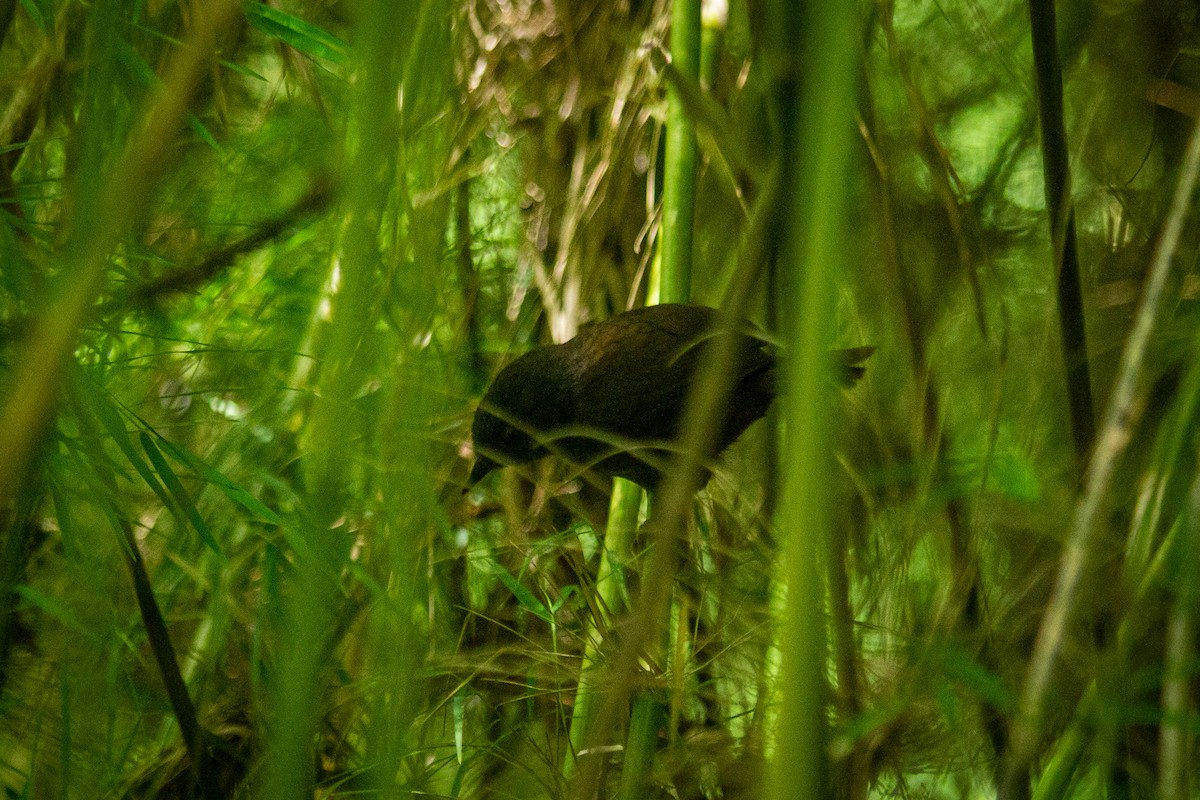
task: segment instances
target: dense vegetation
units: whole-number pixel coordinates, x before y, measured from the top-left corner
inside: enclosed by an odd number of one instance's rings
[[[1200,609],[1200,283],[1196,199],[1200,70],[1196,5],[1170,0],[1049,3],[893,0],[840,3],[734,0],[726,10],[687,1],[412,0],[0,0],[0,781],[8,797],[676,797],[1191,797],[1197,784],[1197,614]],[[662,300],[704,303],[755,321],[785,360],[775,409],[721,457],[705,487],[694,455],[726,398],[719,347],[695,394],[676,469],[650,499],[553,459],[495,474],[466,493],[472,411],[492,376],[517,354],[628,308]],[[835,392],[822,367],[830,347],[876,346],[860,385]]]

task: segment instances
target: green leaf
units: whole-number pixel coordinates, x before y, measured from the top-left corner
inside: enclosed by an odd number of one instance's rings
[[[548,623],[553,623],[552,616],[546,607],[537,598],[532,592],[506,570],[502,568],[497,568],[497,574],[500,579],[511,592],[521,607]]]
[[[942,665],[946,674],[960,682],[977,696],[984,699],[990,706],[996,709],[1007,711],[1015,708],[1016,703],[1011,691],[997,675],[980,663],[970,653],[951,647],[944,655]]]
[[[218,555],[224,556],[222,549],[209,529],[180,481],[155,444],[153,439],[146,431],[139,431],[139,437],[143,449],[182,513],[187,519],[205,544]]]
[[[352,560],[347,560],[344,565],[347,570],[368,592],[373,601],[381,602],[392,608],[393,606],[384,588],[378,582],[359,562]]]
[[[246,5],[246,15],[250,22],[264,33],[279,40],[296,50],[312,57],[343,64],[348,60],[349,47],[343,40],[323,29],[285,12],[258,2],[251,2]]]
[[[258,520],[272,525],[283,526],[282,518],[242,487],[200,458],[175,446],[167,440],[159,439],[164,452],[174,460],[189,467],[201,478],[214,486],[231,500],[251,513]]]
[[[58,481],[51,479],[49,483],[49,489],[54,508],[60,534],[62,539],[64,552],[68,559],[73,560],[78,557],[78,533],[67,497]]]
[[[134,414],[133,417],[149,432],[156,436],[160,450],[177,462],[188,467],[200,478],[213,485],[231,500],[251,512],[258,521],[282,527],[286,527],[282,518],[246,490],[196,455],[180,448],[156,433],[146,421]]]
[[[146,484],[169,510],[182,516],[182,512],[178,509],[170,495],[166,491],[147,462],[133,445],[118,407],[105,392],[89,380],[85,379],[78,383],[88,402],[88,406],[109,436]]]
[[[47,22],[47,18],[38,4],[31,0],[20,0],[21,5],[40,31],[47,32],[51,29]]]
[[[117,52],[119,61],[135,78],[145,89],[153,89],[162,87],[162,83],[158,76],[153,69],[131,45],[123,39],[117,39]],[[198,137],[216,151],[221,152],[222,148],[213,135],[195,114],[187,112],[186,118],[189,126]]]

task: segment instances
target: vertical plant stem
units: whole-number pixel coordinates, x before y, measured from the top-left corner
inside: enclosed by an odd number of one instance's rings
[[[689,623],[691,603],[685,591],[677,591],[673,601],[669,637],[669,655],[667,664],[670,677],[670,691],[667,735],[669,743],[673,745],[677,742],[680,723],[686,698],[686,679],[691,653],[691,640]]]
[[[690,286],[696,182],[696,152],[695,129],[678,89],[668,84],[667,96],[668,100],[664,173],[661,261],[660,302],[686,302],[690,297]],[[701,0],[673,0],[672,11],[671,46],[672,63],[682,76],[694,84],[699,79],[701,27]]]
[[[1061,66],[1058,51],[1054,0],[1029,0],[1032,42],[1041,130],[1045,197],[1050,219],[1053,266],[1057,279],[1057,295],[1063,356],[1066,369],[1070,412],[1077,467],[1085,464],[1095,437],[1095,422],[1084,316],[1067,144],[1063,113],[1063,92]]]
[[[728,0],[703,0],[702,5],[702,13],[701,52],[699,73],[700,85],[706,92],[711,86],[715,73],[717,61],[721,51],[728,22]]]
[[[781,700],[770,795],[779,799],[827,797],[825,584],[830,518],[831,444],[829,426],[832,393],[828,355],[834,298],[831,277],[845,269],[850,166],[853,149],[858,44],[856,7],[849,4],[810,4],[799,17],[788,2],[773,4],[773,53],[780,78],[781,165],[786,176],[784,208],[792,208],[785,232],[783,329],[792,354],[785,366],[784,413],[787,435],[781,457],[784,486],[779,522],[783,552],[782,575],[787,591],[787,611],[779,625],[782,657]],[[794,61],[796,50],[805,54],[803,62]]]
[[[219,789],[215,782],[206,752],[212,738],[200,725],[195,706],[179,666],[175,648],[165,618],[155,595],[152,583],[131,524],[109,499],[119,495],[115,476],[104,467],[95,471],[93,481],[105,491],[95,493],[117,537],[122,557],[130,577],[143,628],[169,703],[179,729],[189,761],[191,787],[198,790],[198,795],[213,800],[219,796]],[[92,441],[104,441],[87,400],[76,390],[72,395],[76,419]],[[92,463],[104,463],[103,458],[96,456]]]
[[[323,355],[317,395],[307,432],[304,472],[309,511],[295,544],[295,567],[284,598],[284,627],[280,632],[280,661],[272,698],[273,710],[269,752],[265,767],[265,798],[313,797],[315,776],[314,741],[323,698],[335,620],[346,605],[338,582],[349,548],[339,522],[354,473],[347,466],[366,462],[361,441],[355,434],[351,405],[365,375],[362,342],[373,329],[378,313],[380,228],[395,174],[395,145],[398,129],[396,100],[400,75],[399,52],[394,35],[414,19],[405,3],[377,0],[356,6],[356,78],[347,126],[347,173],[343,205],[345,212],[342,251],[334,266],[330,339]]]
[[[696,156],[695,129],[679,90],[669,84],[664,172],[663,211],[660,229],[660,255],[655,264],[657,275],[651,277],[651,285],[657,288],[653,302],[687,302],[690,298],[693,223],[695,214]],[[645,791],[657,743],[657,726],[647,722],[659,716],[653,709],[660,701],[644,690],[635,697],[627,736],[621,784],[622,797],[634,797]],[[700,66],[701,0],[673,0],[671,39],[672,63],[682,76],[694,83],[698,80]],[[666,635],[665,618],[643,617],[647,644],[654,638],[654,631]],[[671,583],[672,578],[660,576],[660,582]],[[615,484],[624,482],[618,477]]]
[[[618,796],[619,800],[641,800],[649,795],[648,782],[653,767],[658,728],[665,722],[661,700],[652,691],[641,691],[636,694],[633,701],[628,724],[629,728]]]
[[[393,248],[383,258],[393,276],[395,291],[384,301],[395,324],[395,353],[387,384],[387,405],[377,423],[381,467],[378,479],[383,491],[381,522],[374,534],[370,564],[383,589],[379,602],[368,609],[368,668],[375,687],[370,697],[366,750],[370,784],[381,797],[410,797],[420,789],[427,765],[421,752],[414,752],[414,720],[425,696],[424,663],[434,638],[436,620],[427,576],[432,562],[423,563],[420,554],[429,553],[439,511],[434,475],[435,447],[429,434],[430,421],[443,413],[438,387],[448,383],[441,356],[423,343],[439,314],[439,276],[447,270],[446,232],[451,226],[450,194],[435,191],[451,158],[453,109],[459,89],[453,80],[453,25],[442,4],[428,0],[384,0],[373,5],[374,18],[361,21],[373,29],[363,35],[377,69],[393,63],[402,69],[399,117],[380,120],[384,135],[361,165],[367,170],[393,156],[397,162],[396,177],[401,187]],[[360,247],[368,259],[377,247],[375,236],[365,235]],[[394,106],[396,85],[390,80],[378,89]],[[383,208],[392,187],[382,184],[377,201]],[[430,201],[415,204],[413,194],[430,195]],[[363,103],[376,102],[373,93],[362,96]],[[422,624],[414,610],[424,609]]]
[[[1177,593],[1167,624],[1162,695],[1162,718],[1159,734],[1159,794],[1162,800],[1184,800],[1189,797],[1189,783],[1193,735],[1190,720],[1194,705],[1191,690],[1191,683],[1195,668],[1195,614],[1197,607],[1197,560],[1200,556],[1200,475],[1192,484],[1177,547],[1175,585]]]
[[[462,337],[467,351],[468,371],[470,384],[468,388],[473,396],[481,394],[485,387],[487,375],[482,349],[482,339],[479,315],[480,278],[474,262],[471,223],[471,189],[473,181],[468,179],[462,181],[457,188],[455,196],[455,240],[456,262],[462,298]],[[462,155],[465,162],[469,157],[469,152]]]
[[[623,611],[624,570],[631,565],[633,554],[633,539],[636,531],[641,502],[642,492],[638,485],[617,477],[613,483],[613,489],[604,539],[604,546],[596,579],[602,617],[588,625],[584,635],[585,648],[579,681],[576,688],[569,730],[570,745],[564,759],[563,776],[569,779],[575,772],[578,751],[583,747],[586,733],[592,724],[600,666],[600,651],[601,635],[612,630],[612,621]]]

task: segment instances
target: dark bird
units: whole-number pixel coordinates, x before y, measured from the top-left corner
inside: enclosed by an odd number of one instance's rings
[[[536,347],[501,370],[483,397],[473,421],[473,439],[477,458],[467,485],[471,486],[499,466],[529,463],[553,452],[602,475],[624,477],[650,489],[658,483],[682,421],[691,387],[705,358],[706,347],[721,328],[718,311],[700,305],[662,304],[617,314],[605,321],[582,326],[577,336],[564,344]],[[731,399],[712,454],[719,454],[753,422],[765,414],[775,394],[775,359],[762,340],[744,332],[737,332]],[[836,352],[843,385],[851,385],[864,373],[861,364],[875,348],[866,347]]]

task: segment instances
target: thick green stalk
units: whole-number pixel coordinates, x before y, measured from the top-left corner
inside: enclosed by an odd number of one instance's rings
[[[648,304],[690,301],[692,234],[695,207],[696,161],[695,129],[678,90],[669,85],[663,200],[659,247],[649,283]],[[657,744],[657,725],[647,722],[661,715],[660,700],[645,692],[635,697],[626,740],[621,786],[622,797],[643,796]],[[672,60],[674,67],[694,83],[699,77],[701,37],[701,10],[699,0],[675,0],[672,18]],[[585,740],[595,746],[606,733],[599,729],[607,727],[615,704],[611,703],[599,715],[593,703],[594,660],[586,655],[571,728],[572,748],[579,748]],[[632,643],[638,640],[647,645],[665,630],[666,618],[653,610],[667,608],[652,592],[639,603],[641,633],[627,641],[622,655],[628,660],[639,647]],[[636,520],[641,490],[619,478],[614,480],[613,519]],[[579,780],[580,795],[587,795],[600,777],[594,761],[590,772]],[[626,660],[625,666],[614,665],[609,675],[619,681],[632,670],[634,662]],[[654,582],[659,588],[670,583],[667,577],[658,574]],[[575,762],[570,758],[563,771],[568,775],[574,773]],[[618,555],[611,540],[607,549]]]
[[[587,627],[581,672],[575,695],[569,731],[570,746],[564,760],[563,776],[569,778],[575,773],[577,752],[583,746],[585,734],[592,723],[596,684],[599,673],[599,655],[602,633],[611,630],[613,618],[623,610],[623,599],[625,586],[623,570],[631,564],[633,553],[633,541],[637,526],[642,494],[639,485],[617,477],[614,481],[600,566],[597,573],[597,591],[602,618]]]
[[[355,45],[357,80],[347,128],[347,174],[345,182],[343,244],[331,283],[332,319],[328,346],[321,355],[321,371],[305,443],[304,476],[309,495],[305,526],[294,540],[295,567],[285,599],[278,674],[273,690],[269,749],[264,771],[264,798],[312,797],[315,790],[314,733],[319,719],[335,619],[342,607],[339,580],[347,555],[346,533],[336,524],[353,487],[347,465],[366,461],[352,426],[351,402],[361,389],[366,366],[360,357],[363,339],[373,331],[381,285],[379,270],[379,231],[394,178],[399,62],[394,32],[406,29],[414,16],[404,3],[379,0],[359,4]]]
[[[690,300],[691,268],[696,191],[696,171],[697,157],[694,124],[677,89],[668,85],[668,103],[660,257],[656,302],[686,302]],[[657,724],[651,723],[662,715],[660,701],[650,693],[642,692],[635,697],[627,737],[621,784],[621,796],[628,799],[644,794],[657,746]],[[701,39],[701,5],[699,0],[674,0],[672,11],[671,53],[674,66],[693,83],[699,79]]]
[[[413,608],[428,607],[427,562],[421,557],[440,514],[435,483],[435,446],[429,433],[429,421],[444,413],[444,397],[437,387],[446,385],[445,362],[435,349],[424,347],[422,336],[433,327],[439,308],[439,277],[447,269],[445,244],[451,218],[450,193],[441,191],[442,166],[450,161],[456,117],[446,111],[454,106],[459,88],[455,82],[452,22],[442,4],[423,0],[397,4],[408,29],[399,40],[386,24],[371,40],[382,54],[395,49],[403,60],[397,173],[403,187],[394,249],[384,254],[396,288],[388,300],[388,310],[397,328],[394,368],[389,371],[386,386],[387,405],[377,421],[383,522],[376,533],[369,566],[381,585],[380,601],[369,608],[370,639],[366,654],[372,687],[366,749],[372,787],[383,798],[412,796],[412,787],[402,782],[425,768],[414,748],[415,720],[425,693],[423,664],[435,635],[435,614],[426,612],[423,623],[414,618]],[[415,194],[431,198],[419,204],[410,200]],[[393,143],[385,139],[382,146],[390,150]]]
[[[668,100],[664,173],[663,210],[660,232],[662,248],[659,302],[686,302],[690,297],[690,284],[696,190],[696,144],[694,123],[688,115],[684,101],[675,87],[668,85],[667,96]],[[672,11],[671,55],[673,65],[687,79],[696,84],[699,77],[701,38],[701,0],[675,0]]]
[[[825,581],[829,537],[832,459],[830,431],[832,393],[827,352],[832,331],[833,277],[846,269],[849,175],[853,150],[858,46],[854,4],[810,4],[797,27],[793,5],[782,0],[774,4],[774,62],[778,71],[782,169],[786,179],[783,207],[793,209],[784,232],[784,330],[793,355],[785,370],[784,413],[788,436],[781,454],[784,485],[779,520],[780,539],[784,544],[783,577],[787,590],[787,611],[780,623],[782,701],[776,738],[771,790],[775,798],[822,798],[827,796],[826,726],[827,672]],[[803,64],[794,60],[796,51],[806,55]]]
[[[716,68],[716,64],[721,50],[728,21],[728,3],[722,1],[703,3],[701,44],[700,85],[706,91],[711,87]]]
[[[629,722],[629,729],[618,796],[619,800],[641,800],[650,794],[647,784],[653,767],[658,728],[665,722],[662,703],[651,691],[641,691],[634,697]]]

